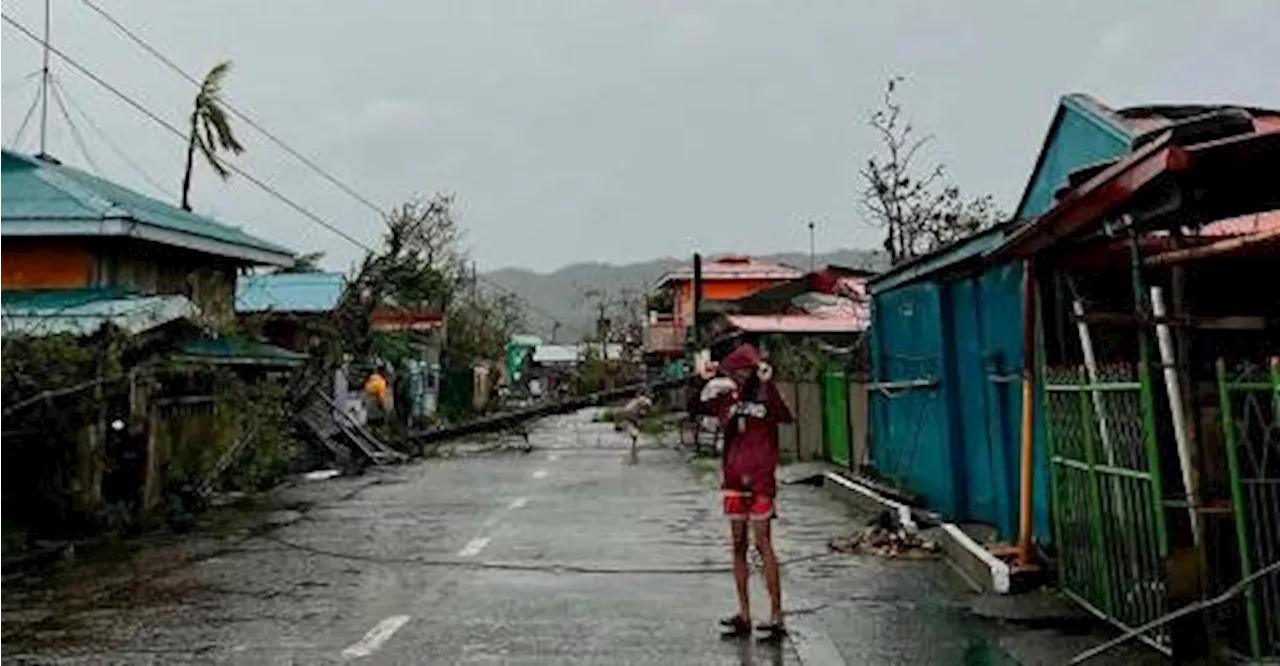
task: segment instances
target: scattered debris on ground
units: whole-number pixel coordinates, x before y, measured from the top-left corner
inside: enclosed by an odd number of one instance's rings
[[[904,528],[894,511],[885,510],[869,522],[865,528],[849,537],[837,537],[830,540],[829,546],[833,551],[851,554],[867,554],[890,558],[911,558],[916,559],[937,557],[941,550],[939,543],[933,539],[926,538],[915,532]]]

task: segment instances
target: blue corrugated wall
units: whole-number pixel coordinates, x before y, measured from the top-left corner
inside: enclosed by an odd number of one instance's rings
[[[994,525],[1005,539],[1016,536],[1018,515],[1021,414],[1022,325],[1021,268],[1017,263],[994,266],[978,274],[941,281],[919,281],[874,294],[873,363],[877,383],[936,379],[930,387],[871,392],[871,455],[879,472],[920,494],[929,507],[958,520],[980,521]],[[1037,434],[1033,504],[1036,538],[1050,542],[1049,496],[1041,428]]]
[[[875,297],[872,342],[873,368],[879,383],[923,382],[930,385],[907,388],[889,388],[871,391],[871,430],[873,434],[872,458],[878,472],[921,496],[929,507],[954,516],[959,510],[949,428],[949,406],[942,396],[946,382],[939,285],[929,282],[916,282]]]

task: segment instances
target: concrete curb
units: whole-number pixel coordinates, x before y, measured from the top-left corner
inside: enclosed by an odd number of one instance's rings
[[[941,527],[944,537],[940,543],[948,561],[966,581],[983,593],[1006,594],[1010,592],[1011,571],[1009,565],[992,554],[975,541],[958,526],[948,522],[942,522]],[[827,471],[824,475],[824,486],[839,497],[867,510],[879,511],[887,508],[896,512],[903,527],[910,532],[918,529],[918,521],[911,507],[889,498],[866,486],[835,472]]]

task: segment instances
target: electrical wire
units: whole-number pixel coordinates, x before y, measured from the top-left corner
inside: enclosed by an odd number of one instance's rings
[[[126,153],[110,136],[98,126],[89,113],[80,106],[56,77],[53,82],[71,109],[79,115],[87,127],[104,143],[109,147],[116,156],[159,193],[174,199],[178,198],[176,192],[164,186]]]
[[[53,84],[50,76],[50,84],[52,95],[68,127],[70,133],[81,154],[94,173],[99,176],[103,176],[104,172],[90,153],[79,128],[73,120],[66,104],[62,96],[60,87]]]
[[[185,142],[188,137],[178,128],[56,47],[46,42],[32,31],[8,15],[3,13],[0,18],[31,40],[47,49],[68,65],[131,107]],[[355,246],[372,254],[377,254],[372,247],[334,225],[233,163],[228,162],[224,165],[232,172],[238,175],[301,215]],[[541,308],[535,307],[513,290],[486,279],[476,277],[477,281],[516,297],[529,310],[542,315],[554,323],[563,323],[554,315]],[[31,111],[35,110],[36,104],[32,104]],[[577,329],[582,333],[586,329]]]
[[[1280,571],[1280,559],[1243,578],[1218,596],[1192,603],[1130,630],[1115,638],[1080,653],[1071,659],[1067,664],[1074,665],[1083,663],[1134,638],[1182,617],[1223,603],[1242,593],[1254,582],[1265,576]]]
[[[263,135],[278,147],[302,163],[315,173],[377,214],[384,215],[387,211],[373,202],[296,150],[245,113],[224,100],[223,106],[234,116]],[[146,51],[178,75],[198,88],[202,85],[201,81],[187,72],[105,10],[89,0],[82,0],[83,4],[98,14],[128,39]]]
[[[330,550],[293,542],[268,533],[256,535],[263,539],[291,549],[315,555],[338,559],[386,565],[400,564],[422,566],[551,573],[557,574],[610,575],[702,575],[732,573],[732,565],[719,565],[684,567],[618,567],[549,563],[532,564],[515,562],[473,561],[412,556],[408,557],[392,557],[368,555]],[[785,567],[834,556],[839,553],[825,551],[779,561],[779,567]]]
[[[41,92],[38,88],[32,103],[29,107],[13,137],[9,140],[9,145],[14,148],[17,148],[18,144],[21,140],[28,126],[41,99]]]
[[[23,25],[6,14],[0,16],[4,21],[53,54],[57,56],[65,63],[183,141],[187,141],[186,134],[127,94],[122,91],[56,47],[48,43]],[[253,176],[233,163],[228,162],[224,165],[231,171],[307,218],[358,247],[373,253],[372,248],[286,196],[282,193]]]
[[[234,116],[260,133],[282,150],[299,161],[334,186],[380,216],[385,215],[387,211],[328,171],[324,169],[256,121],[245,112],[224,101],[224,107]],[[201,82],[147,41],[108,12],[90,0],[82,0],[83,4],[99,15],[125,37],[151,55],[177,75],[198,88]],[[514,296],[520,300],[526,309],[536,312],[556,324],[564,324],[554,314],[534,306],[512,289],[488,279],[477,278],[477,280],[498,291]],[[579,333],[589,333],[584,329],[577,329]]]

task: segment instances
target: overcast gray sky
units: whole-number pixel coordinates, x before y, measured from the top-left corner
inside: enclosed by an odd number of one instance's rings
[[[1235,101],[1279,108],[1280,2],[1269,0],[886,1],[635,0],[631,1],[245,0],[99,3],[185,68],[201,73],[220,58],[235,61],[228,98],[267,127],[381,204],[440,189],[456,192],[469,243],[482,268],[517,265],[543,270],[586,259],[622,262],[703,250],[777,251],[807,248],[803,219],[818,219],[818,249],[875,246],[878,233],[863,224],[856,204],[857,168],[877,145],[864,120],[890,74],[910,77],[903,96],[917,125],[937,136],[934,152],[965,191],[994,194],[1005,209],[1013,208],[1061,93],[1087,91],[1114,107],[1149,102]],[[54,2],[53,43],[177,125],[186,113],[193,90],[78,1]],[[237,178],[223,184],[204,169],[196,176],[195,207],[300,251],[326,250],[332,267],[345,268],[360,252]],[[92,111],[98,125],[169,190],[179,189],[183,144],[55,59],[54,69],[74,104]],[[380,224],[368,211],[242,126],[243,166],[361,239],[375,240]],[[3,134],[7,146],[36,91],[21,78],[39,67],[39,49],[7,25],[3,34]],[[152,194],[156,191],[81,122],[91,154],[106,176]],[[56,108],[50,119],[50,153],[76,165],[86,165]],[[3,11],[34,30],[42,26],[42,2],[10,0]],[[35,131],[27,130],[22,147],[34,152]]]

